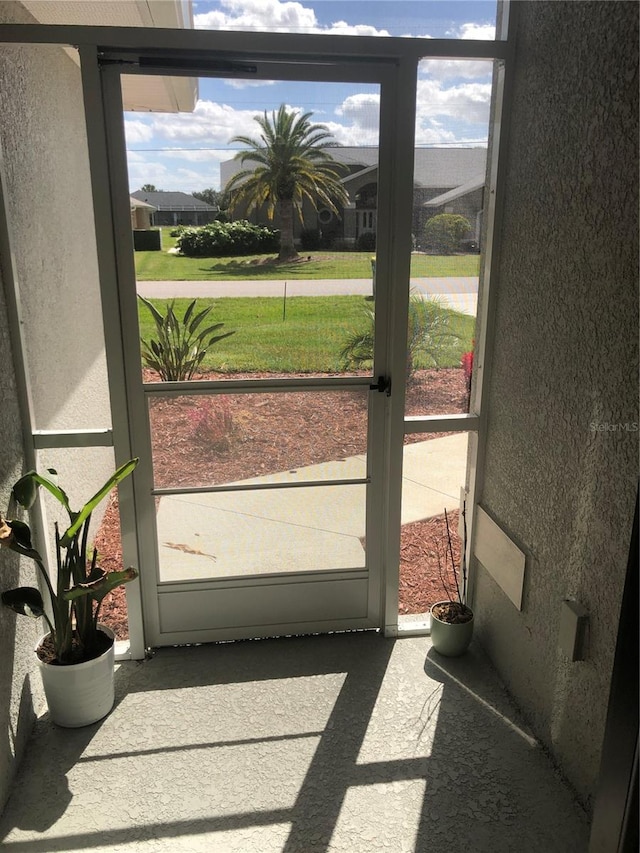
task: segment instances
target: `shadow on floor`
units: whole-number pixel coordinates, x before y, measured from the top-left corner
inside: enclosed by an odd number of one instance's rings
[[[586,849],[587,820],[525,727],[478,651],[454,661],[437,656],[426,637],[392,641],[372,632],[161,649],[148,662],[121,664],[117,674],[117,705],[105,721],[80,730],[61,730],[42,717],[37,726],[11,799],[0,824],[3,850],[33,853],[60,851],[173,851],[236,853],[365,853],[427,851],[439,842],[446,851],[486,850],[571,853]]]

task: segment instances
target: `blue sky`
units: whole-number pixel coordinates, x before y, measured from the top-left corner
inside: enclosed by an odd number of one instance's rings
[[[379,95],[377,87],[360,84],[321,84],[199,79],[199,100],[192,114],[125,113],[131,192],[147,182],[166,190],[198,191],[208,187],[220,188],[219,163],[234,156],[230,140],[238,134],[256,136],[255,114],[276,109],[281,104],[313,113],[313,120],[327,126],[340,145],[377,145]],[[305,0],[296,3],[279,0],[197,0],[193,3],[195,28],[217,30],[251,30],[359,35],[447,38],[493,38],[496,8],[495,2],[474,1],[420,2],[416,0]],[[486,142],[491,82],[491,63],[465,61],[422,62],[419,74],[416,143],[420,145],[477,145]]]

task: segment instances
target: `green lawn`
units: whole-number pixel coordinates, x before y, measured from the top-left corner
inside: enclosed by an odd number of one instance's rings
[[[271,297],[198,299],[199,308],[213,303],[213,309],[208,318],[209,322],[224,322],[224,331],[235,330],[235,334],[213,346],[202,365],[202,370],[221,370],[226,372],[259,371],[279,373],[306,372],[333,372],[341,370],[339,355],[347,333],[366,324],[363,309],[368,303],[360,296],[338,296],[334,297],[293,297],[286,300],[286,312],[282,299]],[[443,308],[450,318],[451,330],[459,337],[448,345],[440,367],[459,367],[461,354],[470,349],[474,333],[474,318]],[[148,308],[140,304],[141,335],[146,339],[155,336],[155,327]],[[182,318],[190,299],[177,299],[174,304],[177,315]],[[164,300],[154,299],[153,303],[164,313]]]
[[[178,281],[209,280],[278,279],[290,280],[301,279],[332,279],[371,278],[371,252],[310,252],[303,255],[312,259],[285,264],[264,264],[265,256],[250,256],[239,258],[189,258],[167,253],[175,244],[175,238],[170,237],[168,228],[162,228],[162,252],[135,252],[136,273],[138,280],[169,280]],[[477,276],[479,268],[479,255],[433,256],[414,254],[412,258],[411,276],[416,277]]]

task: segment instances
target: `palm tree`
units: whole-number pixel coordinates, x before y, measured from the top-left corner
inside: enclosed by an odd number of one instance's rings
[[[286,260],[298,257],[293,240],[294,209],[302,221],[302,203],[306,197],[316,210],[319,203],[336,213],[348,201],[348,195],[340,180],[340,172],[343,167],[319,146],[330,144],[331,135],[326,126],[309,122],[312,113],[298,113],[281,105],[277,112],[254,117],[261,130],[259,141],[245,136],[236,136],[231,141],[247,146],[248,150],[238,152],[235,158],[243,165],[248,162],[258,164],[237,172],[224,188],[231,193],[231,208],[242,202],[247,203],[248,212],[266,205],[267,216],[272,220],[275,212],[279,213],[281,230],[279,260]]]

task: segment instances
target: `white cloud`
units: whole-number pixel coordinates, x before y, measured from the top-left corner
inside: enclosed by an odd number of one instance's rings
[[[165,165],[157,162],[151,161],[135,163],[129,157],[129,184],[131,192],[135,191],[147,183],[152,184],[164,190],[174,188],[167,185],[167,179],[170,178],[170,173]]]
[[[149,156],[144,152],[140,152],[133,150],[127,150],[127,158],[129,163],[145,163],[147,162],[146,158]]]
[[[494,40],[495,38],[496,29],[495,25],[489,24],[465,23],[460,26],[457,37],[463,39],[486,40]]]
[[[197,148],[196,143],[206,141],[207,145],[226,147],[232,137],[255,132],[255,110],[237,110],[228,105],[205,100],[199,100],[192,114],[158,114],[153,122],[153,130],[155,135],[172,142],[183,141]]]
[[[379,95],[374,93],[360,93],[349,96],[336,108],[335,113],[342,118],[344,123],[339,123],[328,121],[322,122],[330,131],[337,142],[343,145],[377,145],[379,137],[379,121],[380,99]]]
[[[216,150],[201,150],[169,149],[162,152],[162,156],[171,160],[178,159],[194,163],[217,163],[229,157],[229,152],[220,149]]]
[[[361,24],[355,25],[350,25],[343,21],[339,21],[331,24],[329,28],[315,30],[326,34],[339,35],[374,36],[390,36],[390,34],[386,29],[380,30],[370,25]]]
[[[440,145],[457,143],[455,135],[452,131],[447,130],[434,120],[430,120],[426,126],[419,124],[416,127],[416,145],[420,146],[425,145]]]
[[[314,10],[298,2],[275,0],[220,0],[222,9],[195,15],[194,20],[195,27],[201,29],[222,30],[303,33],[310,33],[370,36],[390,36],[389,32],[366,24],[351,25],[343,21],[334,22],[328,27],[321,27],[318,23]]]
[[[221,0],[222,9],[194,16],[195,28],[222,30],[250,30],[280,32],[313,32],[317,30],[317,21],[314,11],[297,2],[281,2],[277,0]]]
[[[358,93],[347,97],[335,111],[337,115],[343,116],[348,120],[360,126],[365,126],[373,124],[377,127],[379,120],[380,96],[376,93]]]
[[[135,163],[129,160],[129,185],[132,192],[147,183],[151,183],[165,191],[177,191],[190,192],[202,190],[206,187],[219,185],[219,167],[217,163],[212,163],[207,166],[189,168],[187,164],[182,165],[178,162],[171,162],[167,164],[155,161],[150,161],[146,163]]]
[[[151,141],[153,135],[153,130],[147,123],[137,120],[132,120],[126,119],[124,123],[126,140],[127,144],[133,144]]]
[[[419,73],[421,77],[425,75],[433,79],[442,80],[449,80],[453,78],[471,80],[469,79],[489,78],[492,73],[493,65],[492,60],[463,60],[439,59],[437,60],[422,60],[419,64]]]
[[[242,89],[256,87],[261,87],[275,85],[277,81],[246,79],[226,78],[221,81],[226,85],[234,89]]]
[[[488,123],[491,92],[491,83],[466,83],[446,88],[438,81],[432,80],[419,80],[417,91],[417,116],[419,120],[430,117],[439,116],[447,116],[455,118],[471,123]]]

